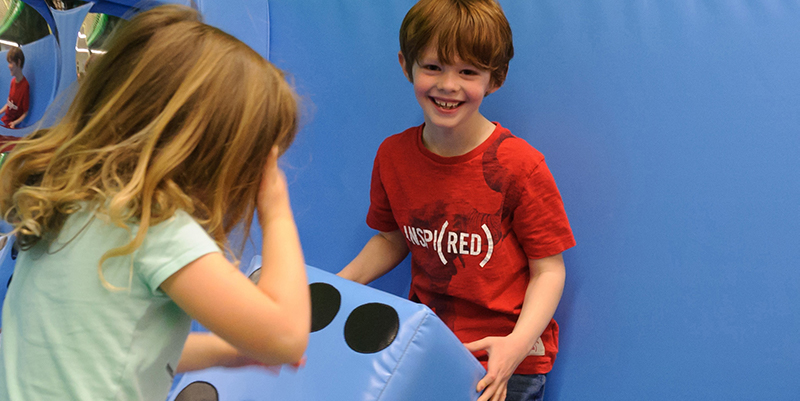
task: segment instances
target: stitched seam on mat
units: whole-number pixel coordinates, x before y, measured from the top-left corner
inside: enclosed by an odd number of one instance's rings
[[[420,329],[422,325],[428,318],[427,312],[424,317],[415,329],[414,334],[411,338],[397,362],[395,367],[392,371],[386,383],[383,387],[378,395],[377,400],[380,400],[383,394],[390,383],[399,367],[406,355],[407,351]]]

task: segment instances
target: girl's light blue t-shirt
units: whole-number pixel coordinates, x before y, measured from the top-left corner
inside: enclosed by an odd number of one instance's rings
[[[132,255],[109,259],[104,264],[104,277],[112,284],[126,289],[109,291],[101,283],[97,267],[101,256],[110,249],[128,243],[132,235],[127,229],[110,224],[90,211],[81,211],[69,217],[57,240],[47,245],[42,241],[30,250],[20,252],[2,312],[2,341],[0,345],[0,400],[164,400],[168,393],[179,358],[190,328],[190,317],[159,289],[161,283],[184,266],[206,254],[221,251],[208,234],[185,212],[179,211],[170,219],[150,228],[141,247]]]

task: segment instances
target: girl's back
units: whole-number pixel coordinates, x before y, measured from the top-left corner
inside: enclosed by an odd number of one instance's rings
[[[75,400],[149,400],[162,399],[169,389],[192,319],[158,288],[163,280],[188,263],[207,253],[220,251],[216,245],[199,225],[185,212],[179,211],[170,219],[150,228],[143,244],[131,257],[112,258],[104,264],[104,277],[112,285],[129,289],[111,292],[102,285],[97,273],[96,262],[111,248],[124,245],[130,241],[130,231],[106,222],[85,210],[70,216],[57,238],[49,244],[41,241],[28,251],[19,253],[16,270],[4,304],[3,345],[0,350],[0,389],[7,389],[8,394],[0,393],[0,399],[29,399],[33,393],[40,400],[64,400],[64,394]],[[6,375],[5,369],[15,371],[14,375]],[[132,262],[134,266],[132,277],[130,267]]]

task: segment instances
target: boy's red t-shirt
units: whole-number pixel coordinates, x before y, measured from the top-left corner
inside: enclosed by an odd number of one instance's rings
[[[372,174],[371,199],[367,222],[370,227],[385,232],[400,230],[404,235],[412,257],[412,279],[410,298],[428,305],[463,342],[471,342],[489,336],[506,336],[513,330],[521,309],[530,276],[528,260],[552,256],[572,247],[575,243],[559,193],[542,155],[526,142],[496,123],[496,129],[484,143],[464,156],[442,157],[427,150],[422,143],[422,126],[412,128],[386,139],[378,150]],[[558,324],[552,319],[531,354],[520,364],[515,374],[540,374],[550,372],[558,350]],[[486,368],[486,352],[475,354]]]
[[[0,135],[0,152],[10,152],[14,148],[16,144],[15,142],[22,138],[10,136]]]
[[[21,81],[17,82],[16,78],[12,78],[8,99],[6,112],[2,117],[3,124],[7,126],[11,122],[15,121],[21,116],[29,110],[29,84],[26,78],[24,76]]]

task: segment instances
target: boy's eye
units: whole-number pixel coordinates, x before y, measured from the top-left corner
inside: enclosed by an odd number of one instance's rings
[[[462,70],[462,74],[467,75],[479,75],[479,73],[477,71],[468,69],[464,69],[466,70]]]
[[[426,70],[433,71],[439,71],[440,69],[440,67],[434,64],[424,64],[426,65],[422,65],[422,68]]]

